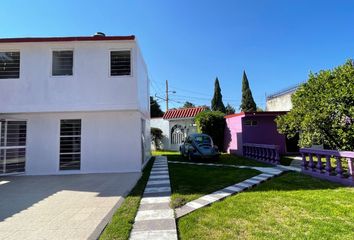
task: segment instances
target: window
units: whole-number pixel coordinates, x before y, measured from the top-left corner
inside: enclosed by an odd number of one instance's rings
[[[0,120],[0,175],[3,174],[18,172],[24,172],[25,170],[26,141],[26,121],[14,120]]]
[[[19,78],[20,72],[20,52],[0,52],[0,79],[8,79]]]
[[[61,120],[60,127],[60,170],[80,170],[81,148],[81,119],[77,120]]]
[[[251,126],[255,126],[259,123],[257,121],[253,120],[245,120],[244,125]]]
[[[120,76],[131,75],[131,56],[130,51],[111,51],[111,56],[110,54],[111,62],[111,67],[110,72],[111,70],[111,76]]]
[[[73,51],[53,51],[52,64],[52,75],[55,76],[69,76],[73,75]]]

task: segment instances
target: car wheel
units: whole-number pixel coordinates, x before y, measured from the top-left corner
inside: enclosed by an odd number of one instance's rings
[[[188,153],[188,159],[189,161],[193,161],[193,158],[191,153]]]

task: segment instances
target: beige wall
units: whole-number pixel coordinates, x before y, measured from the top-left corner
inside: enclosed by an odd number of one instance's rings
[[[290,92],[270,99],[267,99],[266,104],[266,111],[289,111],[292,107],[291,97],[294,92]]]

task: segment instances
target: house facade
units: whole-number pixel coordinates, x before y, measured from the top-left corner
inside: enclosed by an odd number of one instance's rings
[[[239,155],[243,155],[243,144],[247,143],[258,144],[277,145],[279,150],[280,154],[291,153],[296,153],[300,150],[297,145],[298,141],[298,138],[291,139],[287,139],[285,135],[281,134],[277,131],[277,126],[275,121],[275,117],[285,114],[285,110],[280,112],[243,112],[225,116],[226,124],[224,135],[224,142],[225,152],[232,153]]]
[[[22,173],[32,175],[119,172],[140,172],[150,156],[149,80],[146,67],[140,49],[134,36],[107,36],[100,34],[94,36],[84,37],[17,38],[0,40],[0,174]]]
[[[204,107],[193,107],[195,108],[172,109],[168,110],[163,116],[162,118],[151,118],[151,127],[153,127],[161,129],[163,133],[163,137],[162,142],[160,148],[166,150],[175,150],[173,151],[179,150],[179,147],[183,142],[188,135],[197,132],[197,128],[194,119],[197,114],[207,109]]]
[[[267,96],[266,99],[266,111],[290,111],[292,108],[292,102],[291,98],[293,94],[297,91],[301,84],[296,85],[283,90],[277,92]]]

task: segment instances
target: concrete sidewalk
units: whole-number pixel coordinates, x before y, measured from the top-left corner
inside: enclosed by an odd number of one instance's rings
[[[55,176],[32,176],[0,177],[0,239],[96,239],[110,219],[114,212],[119,206],[123,200],[123,198],[135,184],[141,173],[110,173],[108,174],[93,174],[77,175]]]

